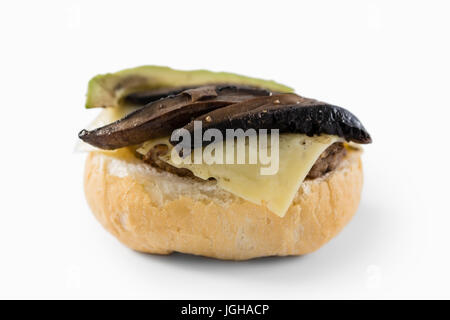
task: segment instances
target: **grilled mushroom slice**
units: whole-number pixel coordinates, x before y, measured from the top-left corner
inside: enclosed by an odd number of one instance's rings
[[[264,96],[270,96],[271,92],[267,90],[252,87],[231,85],[217,85],[215,86],[204,86],[184,91],[177,95],[164,98],[153,102],[115,122],[91,131],[83,130],[79,133],[79,137],[84,141],[92,145],[100,148],[109,150],[131,145],[138,144],[150,139],[168,135],[174,130],[183,126],[194,118],[218,108],[244,101],[257,97]]]
[[[139,106],[143,106],[149,103],[171,96],[179,94],[184,91],[198,87],[199,86],[183,86],[185,87],[168,88],[164,88],[147,91],[141,91],[130,94],[123,99],[126,105],[130,104],[131,105]]]
[[[196,118],[182,128],[194,134],[194,121],[202,121],[202,132],[214,128],[220,130],[225,137],[226,129],[279,129],[280,133],[286,132],[307,134],[309,136],[324,134],[336,135],[347,140],[363,144],[371,143],[371,137],[357,117],[347,110],[343,108],[293,94],[280,94],[267,97],[260,97],[227,106],[202,115]],[[192,143],[191,147],[199,147]],[[203,142],[204,146],[211,142]],[[180,145],[188,149],[189,146]]]

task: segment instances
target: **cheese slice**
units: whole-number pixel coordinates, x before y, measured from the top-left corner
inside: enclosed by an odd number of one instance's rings
[[[176,152],[170,152],[166,155],[161,157],[162,160],[176,167],[189,169],[196,176],[202,179],[214,178],[219,186],[223,189],[253,203],[266,206],[271,211],[281,217],[285,215],[303,181],[314,164],[324,150],[334,143],[342,139],[335,136],[325,135],[311,137],[301,134],[280,134],[279,139],[279,162],[278,171],[273,175],[262,175],[260,170],[266,167],[259,159],[256,164],[248,164],[249,145],[247,140],[246,149],[246,164],[207,164],[183,163]],[[173,150],[167,138],[148,141],[137,151],[143,154],[147,153],[152,147],[158,144],[165,144]],[[266,150],[257,150],[271,153],[270,137]],[[237,146],[235,142],[235,156]]]

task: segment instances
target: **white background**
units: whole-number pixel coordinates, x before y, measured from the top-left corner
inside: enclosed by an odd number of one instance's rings
[[[148,1],[3,1],[0,6],[0,78],[2,118],[0,125],[2,144],[0,162],[0,298],[247,298],[450,298],[450,256],[449,161],[450,5],[444,1],[258,1],[191,1]],[[124,247],[96,222],[85,202],[82,187],[82,174],[85,155],[72,153],[79,132],[99,111],[83,109],[87,82],[93,75],[145,64],[167,65],[183,69],[205,68],[217,71],[227,71],[276,80],[294,87],[300,94],[343,106],[357,115],[372,135],[374,143],[366,147],[364,156],[365,184],[360,207],[354,219],[339,236],[317,252],[303,257],[268,258],[245,262],[225,262],[184,255],[154,256],[137,253]]]

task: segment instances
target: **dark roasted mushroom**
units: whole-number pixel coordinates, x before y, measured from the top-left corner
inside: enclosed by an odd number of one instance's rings
[[[270,96],[271,92],[267,90],[244,86],[226,85],[217,85],[215,86],[204,86],[184,91],[177,95],[164,98],[153,102],[115,122],[91,131],[83,130],[79,133],[79,137],[84,141],[92,145],[100,148],[109,150],[131,145],[138,144],[150,139],[167,135],[174,130],[183,126],[194,118],[218,108],[248,100],[256,97],[265,96]]]
[[[225,137],[226,129],[279,129],[279,132],[300,133],[310,136],[325,134],[335,135],[354,142],[365,144],[371,142],[371,137],[355,115],[343,108],[292,94],[280,94],[267,97],[260,97],[227,106],[210,112],[194,119],[182,128],[194,135],[194,121],[202,121],[202,132],[214,128],[220,130]],[[192,146],[180,145],[185,148],[197,147],[191,140]],[[209,142],[203,142],[204,146]]]
[[[124,98],[125,103],[137,106],[143,106],[147,104],[161,99],[170,96],[176,95],[186,90],[193,89],[199,86],[185,86],[187,87],[165,88],[157,89],[149,91],[144,91],[132,93]]]

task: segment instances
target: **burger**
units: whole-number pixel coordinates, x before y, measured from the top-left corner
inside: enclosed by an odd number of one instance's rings
[[[156,66],[145,66],[93,77],[89,83],[85,108],[103,108],[97,118],[79,133],[80,148],[88,152],[85,166],[84,185],[87,202],[98,221],[121,242],[134,250],[155,254],[178,252],[230,260],[243,260],[266,256],[302,255],[317,250],[340,232],[357,210],[363,182],[360,145],[371,143],[371,137],[357,117],[344,108],[297,95],[290,87],[273,82],[227,73],[202,70],[182,71]]]

